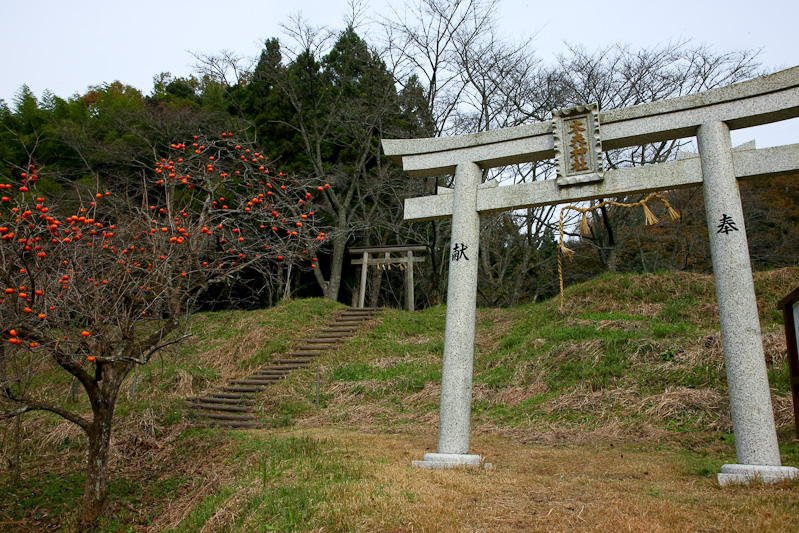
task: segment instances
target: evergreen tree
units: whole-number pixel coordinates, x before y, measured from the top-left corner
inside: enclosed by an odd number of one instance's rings
[[[246,92],[244,109],[267,153],[293,171],[313,176],[321,183],[333,186],[324,190],[322,209],[317,214],[321,221],[334,228],[329,239],[329,271],[315,270],[316,278],[326,297],[338,299],[346,247],[355,244],[372,244],[406,241],[396,233],[400,229],[402,184],[415,185],[403,177],[400,169],[387,163],[380,151],[380,138],[402,136],[420,136],[424,121],[413,115],[421,108],[413,89],[402,95],[397,93],[394,79],[382,60],[350,26],[344,30],[326,55],[317,58],[311,46],[306,46],[284,67],[279,43],[275,38],[267,41]]]

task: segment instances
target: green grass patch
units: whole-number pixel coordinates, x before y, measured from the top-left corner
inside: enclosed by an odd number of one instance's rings
[[[251,434],[239,434],[234,437],[236,444],[236,455],[240,460],[246,456],[249,468],[236,482],[206,497],[181,523],[174,531],[199,531],[209,523],[218,509],[224,506],[239,515],[237,531],[292,531],[317,529],[324,526],[326,521],[319,511],[325,503],[341,495],[351,483],[358,481],[361,476],[360,470],[342,459],[343,452],[328,441],[305,436],[283,435],[258,436]]]

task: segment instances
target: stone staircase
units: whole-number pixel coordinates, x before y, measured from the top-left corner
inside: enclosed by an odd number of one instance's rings
[[[333,321],[315,337],[301,340],[296,350],[263,366],[247,377],[230,381],[226,386],[219,387],[199,397],[189,397],[187,405],[195,411],[198,419],[203,426],[221,426],[238,428],[259,427],[263,426],[253,409],[255,397],[268,387],[286,376],[296,369],[309,367],[313,364],[313,360],[327,350],[334,348],[354,335],[359,328],[372,321],[379,310],[375,308],[349,308],[335,316]]]

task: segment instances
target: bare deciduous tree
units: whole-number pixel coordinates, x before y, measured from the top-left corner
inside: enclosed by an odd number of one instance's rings
[[[559,58],[558,78],[562,86],[559,92],[561,107],[597,102],[601,110],[621,108],[707,90],[745,80],[760,73],[756,52],[745,51],[716,54],[704,45],[693,46],[688,42],[681,41],[647,49],[636,49],[618,44],[590,52],[579,46],[572,46],[568,53]],[[595,245],[604,268],[612,271],[618,269],[619,251],[629,246],[635,233],[629,230],[640,222],[639,214],[628,210],[604,208],[593,212],[591,234],[586,241]],[[674,140],[606,152],[607,166],[612,169],[657,163],[675,158],[677,150],[690,142],[686,140]],[[635,201],[640,198],[623,200]]]

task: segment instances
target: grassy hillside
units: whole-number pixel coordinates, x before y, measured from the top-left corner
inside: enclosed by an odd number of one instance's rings
[[[608,275],[568,290],[563,311],[557,300],[510,309],[478,309],[474,380],[473,426],[484,431],[500,431],[530,441],[592,441],[598,437],[643,439],[684,438],[710,430],[731,431],[717,309],[712,278],[692,273],[640,276]],[[290,397],[296,410],[293,423],[304,425],[336,425],[344,427],[377,427],[411,431],[437,423],[445,308],[439,307],[412,314],[396,310],[384,310],[376,328],[322,360],[323,410],[314,413],[309,376],[300,374],[282,384],[264,406],[266,413],[281,408]],[[779,427],[792,424],[782,318],[775,306],[777,301],[799,283],[799,273],[793,268],[758,274],[757,287],[764,342]]]
[[[326,322],[342,306],[323,300],[294,301],[265,311],[206,313],[192,317],[192,338],[139,373],[134,398],[132,378],[121,396],[114,447],[111,507],[101,529],[107,531],[258,531],[465,531],[567,530],[582,526],[598,530],[761,529],[788,530],[799,507],[796,485],[719,490],[714,477],[723,462],[734,462],[734,449],[712,277],[682,273],[640,276],[608,275],[567,290],[565,307],[556,300],[504,310],[478,309],[474,377],[473,450],[497,466],[492,472],[427,472],[410,468],[410,462],[436,447],[445,308],[437,307],[414,313],[383,310],[375,326],[319,359],[321,409],[315,410],[315,368],[297,371],[258,399],[258,412],[270,430],[241,431],[195,428],[184,398],[247,373],[282,352]],[[0,523],[9,530],[68,530],[80,497],[85,440],[70,424],[38,414],[25,416],[21,480],[12,483],[10,470],[0,470]],[[784,464],[799,465],[799,443],[794,434],[782,321],[775,302],[799,284],[799,268],[758,273],[756,285],[767,363]],[[11,457],[13,424],[4,424],[0,454]],[[70,384],[52,379],[63,395]]]

